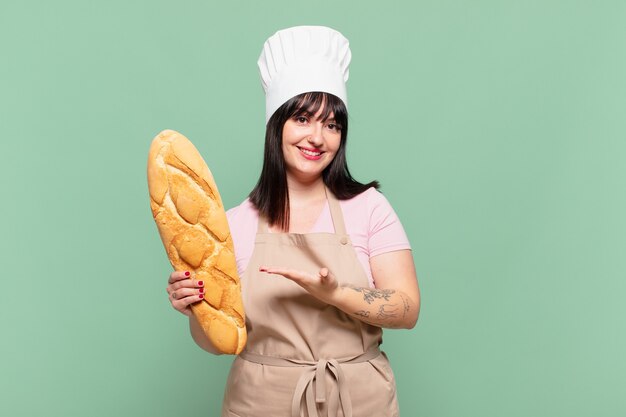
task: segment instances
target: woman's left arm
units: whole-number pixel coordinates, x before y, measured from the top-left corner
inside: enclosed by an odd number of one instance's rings
[[[370,258],[370,264],[376,288],[357,287],[345,285],[339,285],[337,280],[326,268],[322,268],[317,275],[291,269],[268,267],[260,267],[261,271],[286,277],[297,283],[317,298],[338,308],[353,317],[372,325],[388,328],[414,328],[418,317],[420,305],[420,296],[412,254],[410,250],[400,250],[386,253]]]
[[[337,307],[348,314],[372,325],[389,328],[403,328],[410,329],[414,327],[418,318],[420,306],[420,294],[411,250],[399,250],[378,255],[370,259],[370,265],[376,288],[345,286],[340,286],[340,291],[337,296]]]

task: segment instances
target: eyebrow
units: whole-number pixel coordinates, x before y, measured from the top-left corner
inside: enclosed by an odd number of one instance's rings
[[[312,111],[303,108],[298,111],[292,117],[304,116],[308,117],[313,118],[319,109],[314,113]],[[325,119],[322,117],[318,119],[318,120],[322,120],[325,122],[329,122],[337,124],[339,124],[336,120],[334,116],[334,114],[331,118],[329,113],[329,116]],[[324,111],[323,113],[322,111],[322,116],[323,116]]]

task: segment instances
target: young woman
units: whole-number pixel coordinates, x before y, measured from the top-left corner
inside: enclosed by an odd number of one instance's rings
[[[310,416],[398,416],[398,409],[394,377],[386,355],[379,350],[383,328],[413,328],[418,317],[420,300],[415,270],[408,240],[396,215],[386,199],[377,191],[378,183],[361,184],[351,177],[346,162],[346,146],[348,126],[345,85],[350,57],[348,42],[340,33],[325,27],[295,27],[278,32],[266,41],[259,62],[266,99],[266,137],[263,169],[257,185],[243,203],[227,212],[241,279],[248,335],[246,348],[233,363],[226,387],[222,416]],[[216,352],[189,311],[189,305],[197,301],[203,287],[183,270],[170,274],[168,292],[176,291],[178,299],[171,301],[175,309],[189,316],[192,336],[198,345],[210,352]]]

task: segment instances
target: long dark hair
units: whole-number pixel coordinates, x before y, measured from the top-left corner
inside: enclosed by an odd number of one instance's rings
[[[321,120],[325,121],[332,113],[337,125],[341,127],[341,139],[338,151],[332,161],[325,169],[322,174],[323,181],[330,191],[340,200],[350,199],[371,187],[380,188],[378,181],[373,181],[363,185],[352,177],[348,169],[346,158],[346,147],[348,128],[348,116],[346,107],[342,100],[332,94],[321,92],[308,92],[293,97],[276,110],[269,120],[266,127],[264,159],[261,175],[256,185],[249,195],[250,200],[259,212],[260,216],[266,217],[270,225],[279,225],[283,231],[289,231],[289,197],[285,164],[282,148],[282,137],[284,124],[288,119],[305,115],[315,115],[323,105]]]

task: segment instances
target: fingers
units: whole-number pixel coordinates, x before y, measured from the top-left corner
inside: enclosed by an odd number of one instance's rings
[[[191,316],[192,312],[190,306],[192,304],[202,301],[204,297],[204,294],[192,294],[179,299],[171,299],[171,303],[174,308],[178,311],[187,316]],[[169,297],[175,296],[179,297],[179,294],[175,292]]]
[[[191,275],[190,271],[175,271],[170,274],[168,281],[169,284],[176,282],[181,280],[190,278]]]
[[[297,270],[287,268],[275,267],[260,266],[258,271],[265,272],[271,274],[281,275],[297,282],[301,282],[304,279],[306,279],[306,274],[300,271],[295,271]]]
[[[323,284],[330,284],[334,282],[334,278],[326,266],[320,269],[317,276],[305,272],[287,268],[276,267],[260,266],[259,271],[268,273],[269,274],[274,274],[281,275],[301,285],[312,284],[319,282]]]
[[[168,280],[168,285],[166,288],[170,302],[174,309],[188,316],[191,316],[191,310],[189,306],[194,303],[201,301],[204,297],[204,282],[193,280],[190,271],[174,271],[170,276]]]
[[[166,288],[168,294],[180,288],[189,287],[203,287],[204,283],[203,281],[195,281],[189,271],[175,271],[170,274],[168,281],[168,285]]]
[[[169,295],[172,300],[180,300],[184,298],[189,296],[200,295],[204,296],[204,288],[200,287],[201,288],[193,287],[185,287],[172,291]]]
[[[204,297],[204,289],[202,288],[197,289],[189,288],[184,288],[173,292],[169,296],[172,307],[183,314],[187,316],[191,316],[192,312],[190,306],[192,304],[202,301]]]
[[[169,285],[166,288],[167,292],[170,293],[177,290],[181,288],[199,288],[204,286],[204,282],[202,281],[197,281],[190,278],[183,280],[181,280]]]
[[[329,268],[321,268],[319,272],[320,281],[323,286],[331,288],[334,288],[338,286],[338,282],[334,275],[327,269]]]
[[[315,272],[311,273],[288,268],[263,266],[259,266],[259,271],[282,276],[301,286],[305,290],[315,297],[330,304],[336,304],[339,285],[337,280],[328,268],[323,267]]]

